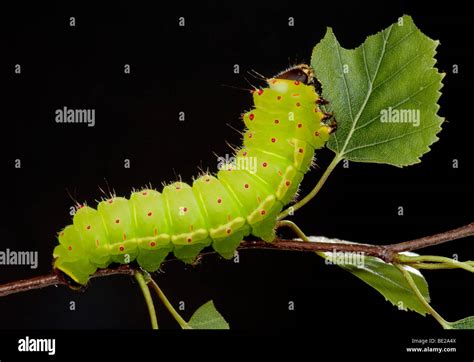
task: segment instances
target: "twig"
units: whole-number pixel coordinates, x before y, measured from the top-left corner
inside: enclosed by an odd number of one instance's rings
[[[405,242],[387,245],[350,244],[345,241],[334,242],[305,242],[294,240],[277,239],[274,243],[267,243],[263,241],[242,241],[238,249],[269,249],[291,251],[314,252],[357,252],[364,253],[365,255],[378,257],[388,263],[397,262],[397,256],[399,252],[416,250],[458,239],[474,235],[474,222],[459,228],[429,236]],[[0,285],[0,297],[12,294],[46,287],[54,285],[71,285],[60,273],[53,272],[52,274],[41,276]],[[94,278],[118,274],[134,275],[136,269],[128,265],[121,265],[120,267],[101,269],[90,277]],[[202,253],[202,255],[214,254],[214,252]],[[163,262],[165,263],[175,259],[171,258]],[[329,241],[336,239],[327,239]]]
[[[405,251],[416,250],[430,246],[438,245],[446,242],[474,235],[474,222],[464,226],[448,231],[430,236],[424,237],[410,241],[394,244],[390,245],[391,251],[396,253],[398,252]]]
[[[16,293],[58,285],[65,285],[70,286],[70,284],[60,272],[52,272],[51,274],[35,277],[28,279],[16,281],[0,285],[0,297]],[[114,268],[101,269],[91,276],[91,278],[103,277],[118,274],[124,274],[133,276],[135,272],[135,269],[128,265],[121,265],[120,267]]]

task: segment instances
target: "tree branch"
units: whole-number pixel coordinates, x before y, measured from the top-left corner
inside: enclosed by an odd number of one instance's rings
[[[427,247],[441,244],[450,241],[463,238],[474,235],[474,222],[464,226],[441,233],[430,236],[424,237],[410,241],[389,245],[392,252],[397,253],[403,251],[407,251],[416,250]]]
[[[356,244],[349,242],[336,239],[330,239],[322,237],[317,239],[326,241],[322,242],[304,242],[296,240],[277,239],[274,243],[269,243],[262,241],[243,241],[237,250],[250,249],[269,249],[290,251],[311,252],[358,252],[370,256],[378,257],[388,263],[396,261],[398,252],[408,251],[412,251],[458,239],[474,235],[474,222],[470,224],[448,231],[425,237],[395,244],[383,245]],[[0,297],[12,294],[46,287],[54,285],[66,285],[71,286],[62,273],[56,271],[51,274],[13,282],[0,285]],[[128,265],[122,265],[115,268],[99,269],[91,278],[103,277],[118,274],[134,275],[138,268]],[[201,253],[201,256],[216,253],[214,252]],[[174,257],[164,261],[166,263],[176,259]]]
[[[71,287],[70,284],[61,272],[54,271],[50,274],[12,282],[0,285],[0,297],[16,293],[58,285],[66,285]],[[116,268],[100,269],[90,277],[93,278],[108,276],[118,274],[125,274],[133,276],[136,270],[128,265],[122,265]],[[76,288],[80,290],[80,287]]]

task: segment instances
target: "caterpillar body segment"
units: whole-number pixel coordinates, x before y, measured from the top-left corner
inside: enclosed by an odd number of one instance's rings
[[[215,175],[205,174],[195,180],[192,186],[182,182],[177,182],[167,186],[160,192],[150,189],[133,192],[129,198],[114,197],[99,203],[97,209],[86,206],[81,207],[74,216],[72,225],[67,226],[58,234],[59,244],[54,250],[54,268],[59,269],[79,284],[86,284],[90,276],[99,268],[104,268],[113,263],[126,264],[136,260],[141,267],[150,272],[156,271],[169,253],[173,252],[177,258],[186,262],[192,262],[204,247],[212,246],[224,258],[231,258],[240,242],[250,234],[269,242],[274,240],[276,220],[283,207],[295,197],[302,179],[311,166],[315,150],[324,146],[333,128],[325,122],[326,116],[318,107],[320,99],[312,83],[312,72],[308,66],[300,65],[281,73],[274,78],[267,80],[268,87],[253,91],[254,108],[241,116],[247,128],[243,136],[243,147],[236,152],[237,164],[227,164]]]

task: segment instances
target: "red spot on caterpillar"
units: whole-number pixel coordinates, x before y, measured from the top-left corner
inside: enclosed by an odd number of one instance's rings
[[[245,150],[242,154],[244,157],[247,156],[247,152]]]
[[[278,172],[279,177],[280,176],[284,176],[283,175],[281,171],[280,169]]]
[[[220,198],[218,198],[217,201],[218,204],[221,204],[222,203],[222,199]]]
[[[277,100],[281,100],[282,98],[282,96],[277,96]]]
[[[252,133],[249,133],[248,136],[249,139],[251,139],[253,135]]]
[[[262,165],[263,167],[267,167],[268,166],[267,162],[263,162]]]
[[[274,122],[275,124],[279,124],[279,120],[277,118]]]
[[[300,102],[297,102],[296,105],[296,107],[300,107],[301,106]]]
[[[109,199],[107,202],[110,204],[114,203],[113,202],[113,199]]]
[[[316,137],[319,137],[320,135],[319,131],[315,131],[314,134]]]
[[[295,93],[296,94],[292,94],[293,97],[299,97],[299,94]]]
[[[178,190],[182,189],[181,188],[181,187],[182,186],[176,185],[175,189]]]
[[[183,210],[183,212],[187,212],[188,211],[187,207],[185,207],[181,210]]]
[[[253,113],[252,112],[249,116],[250,121],[251,120],[254,120],[255,117]]]
[[[259,89],[257,93],[258,93],[259,96],[263,94],[264,91],[261,89]]]
[[[152,247],[155,247],[156,246],[156,242],[152,241],[151,241],[149,245]]]
[[[227,235],[228,234],[231,234],[232,230],[230,228],[226,230]]]
[[[244,184],[244,188],[248,189],[249,188],[249,184]]]
[[[285,183],[286,186],[289,187],[291,183],[288,179]]]
[[[295,85],[299,85],[301,83],[299,81],[295,81],[294,83]]]
[[[126,235],[127,234],[123,233],[123,240],[126,240]]]
[[[91,228],[90,224],[89,226],[88,224],[86,227],[87,230],[90,230]]]
[[[124,247],[122,244],[119,248],[119,249],[122,253],[124,251]]]
[[[304,151],[304,149],[303,148],[299,148],[299,153],[303,153]]]
[[[147,216],[150,216],[148,217],[152,216],[152,212],[151,211],[147,213]]]
[[[145,191],[141,193],[143,194],[141,195],[146,196],[147,194],[147,192]]]
[[[120,223],[120,219],[116,219],[115,222],[116,224]]]
[[[190,236],[187,240],[188,243],[191,243],[192,242],[192,238]]]
[[[210,182],[210,178],[206,178],[205,181],[206,182]]]
[[[298,128],[302,128],[303,125],[300,123],[298,123],[297,126]]]
[[[70,251],[72,250],[72,246],[70,244],[68,247],[69,252]]]
[[[273,143],[277,142],[276,141],[276,138],[272,138],[271,141]]]
[[[62,233],[59,234],[61,237],[64,236],[64,232],[60,232]]]
[[[266,213],[266,211],[265,210],[261,210],[260,213],[261,215],[265,215]]]

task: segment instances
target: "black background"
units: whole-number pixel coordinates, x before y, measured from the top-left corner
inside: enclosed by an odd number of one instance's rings
[[[2,83],[5,87],[2,126],[2,177],[4,194],[1,215],[2,249],[39,251],[39,268],[0,266],[0,283],[45,274],[51,271],[51,252],[56,244],[55,233],[71,221],[72,198],[94,205],[108,187],[120,195],[128,196],[132,188],[176,180],[191,181],[198,168],[216,170],[216,156],[233,153],[227,144],[240,145],[240,113],[252,106],[248,82],[259,83],[246,72],[253,69],[268,77],[292,64],[310,61],[312,48],[324,35],[327,26],[331,26],[343,47],[352,48],[364,41],[365,37],[391,25],[403,14],[412,14],[416,25],[429,37],[440,40],[437,68],[446,72],[440,114],[447,118],[439,140],[417,165],[402,169],[383,165],[351,163],[347,170],[340,164],[316,199],[291,218],[307,233],[369,243],[393,243],[455,228],[473,220],[473,169],[471,97],[473,90],[473,48],[471,40],[474,17],[460,3],[416,5],[401,1],[373,3],[347,2],[232,3],[225,5],[212,1],[191,5],[179,3],[160,5],[116,1],[107,5],[76,3],[49,5],[21,5],[3,12],[5,30]],[[249,250],[240,252],[240,263],[227,262],[216,256],[207,256],[196,266],[185,266],[180,261],[169,262],[155,278],[175,306],[182,300],[187,305],[183,315],[187,320],[195,309],[211,298],[231,326],[232,336],[223,332],[194,339],[169,331],[162,340],[148,332],[100,332],[96,329],[148,329],[148,316],[139,288],[130,277],[118,276],[93,280],[83,294],[55,287],[0,298],[3,354],[16,348],[16,336],[23,336],[33,329],[40,336],[48,333],[76,346],[76,353],[86,353],[99,337],[117,346],[104,346],[110,358],[124,340],[139,340],[139,335],[169,357],[226,347],[228,355],[310,357],[370,357],[382,352],[388,357],[403,353],[412,337],[450,336],[431,318],[400,311],[364,283],[336,266],[326,266],[318,256],[290,252]],[[434,307],[448,320],[456,320],[472,314],[472,276],[462,271],[426,272]],[[56,124],[53,111],[63,107],[96,109],[96,127],[79,124]],[[473,259],[472,238],[429,249],[426,253]],[[310,191],[332,156],[331,150],[318,151],[318,167],[305,177],[300,194]],[[448,358],[472,356],[472,332],[458,333],[458,354]],[[160,328],[179,328],[158,301],[157,308]],[[121,356],[154,354],[153,349],[136,350],[128,346]],[[189,349],[172,348],[172,342],[189,343]],[[61,332],[57,329],[83,329],[84,333]],[[250,344],[259,345],[258,352],[246,353]],[[14,159],[22,159],[22,169],[14,169]],[[22,74],[14,74],[14,64],[21,64]],[[405,216],[397,216],[397,206],[404,206]],[[177,121],[180,110],[187,114],[184,122]],[[185,17],[186,27],[178,27],[179,16]],[[295,311],[288,311],[288,300],[295,301]],[[131,65],[131,74],[123,74],[124,64]],[[459,74],[452,74],[452,64],[459,64]],[[452,169],[452,159],[459,159],[459,169]],[[76,17],[76,27],[69,27],[70,16]],[[295,17],[295,27],[288,27],[289,16]],[[130,159],[131,169],[123,168],[125,158]],[[76,303],[76,311],[69,311],[70,300]],[[240,65],[240,74],[233,74],[234,64]],[[427,355],[409,355],[413,358],[433,358]]]

